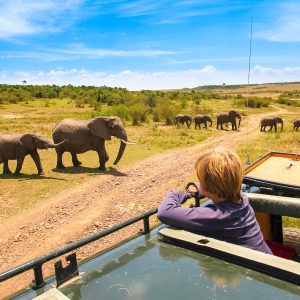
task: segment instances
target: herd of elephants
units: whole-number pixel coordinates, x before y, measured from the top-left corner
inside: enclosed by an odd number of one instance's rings
[[[8,160],[17,160],[17,164],[14,175],[20,174],[25,156],[30,155],[36,166],[39,175],[43,175],[44,173],[39,155],[37,149],[42,149],[55,148],[57,156],[57,161],[56,168],[61,169],[65,168],[62,158],[64,152],[70,152],[72,157],[72,162],[74,167],[79,167],[81,163],[76,155],[91,150],[98,152],[100,170],[105,170],[105,164],[110,159],[105,147],[105,141],[110,140],[112,135],[120,139],[120,144],[118,154],[113,164],[117,164],[122,157],[127,144],[133,143],[128,138],[125,128],[119,117],[112,116],[108,117],[103,116],[94,118],[90,120],[69,119],[64,119],[56,124],[53,133],[53,143],[41,135],[35,134],[0,134],[0,164],[3,163],[3,174],[12,174],[9,168]],[[227,113],[219,113],[217,116],[217,129],[224,130],[223,125],[231,123],[232,130],[238,130],[241,120],[241,115],[237,110],[232,110]],[[261,119],[260,126],[260,131],[265,131],[266,127],[270,127],[269,131],[273,129],[277,132],[277,124],[281,124],[281,132],[283,128],[283,119],[279,117],[268,117]],[[212,119],[207,115],[197,115],[194,118],[195,128],[201,128],[202,123],[206,129],[209,122],[212,127]],[[192,122],[192,116],[181,114],[175,117],[175,125],[182,125],[186,124],[189,129]],[[293,122],[294,128],[297,132],[300,125],[300,118]],[[239,121],[237,125],[237,118]]]

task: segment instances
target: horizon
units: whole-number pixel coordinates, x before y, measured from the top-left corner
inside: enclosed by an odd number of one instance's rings
[[[215,85],[248,85],[248,70],[251,65],[249,84],[291,83],[299,81],[300,71],[299,43],[300,39],[300,4],[294,0],[231,1],[227,0],[202,1],[198,0],[183,0],[175,2],[168,0],[159,0],[154,3],[149,0],[130,1],[126,0],[69,0],[62,3],[57,0],[45,0],[41,2],[29,0],[24,3],[20,0],[0,1],[0,55],[1,61],[0,84],[20,84],[25,80],[28,85],[43,85],[104,86],[125,88],[132,91],[194,88]],[[252,16],[253,33],[250,62],[250,33]]]
[[[73,87],[77,87],[79,88],[83,86],[85,87],[98,88],[102,88],[104,87],[116,89],[122,88],[127,90],[130,92],[156,91],[164,91],[191,90],[195,90],[205,88],[228,88],[237,87],[246,88],[250,86],[263,85],[287,85],[300,84],[300,81],[294,81],[292,82],[273,82],[259,83],[231,84],[211,84],[187,88],[187,87],[182,88],[178,88],[154,89],[147,89],[133,90],[129,90],[126,88],[115,86],[109,86],[103,85],[99,86],[93,85],[84,85],[78,84],[80,85],[64,84],[31,84],[26,82],[13,84],[1,83],[0,84],[0,85],[17,86],[22,86],[20,87],[29,86],[49,86],[63,87],[68,86]]]

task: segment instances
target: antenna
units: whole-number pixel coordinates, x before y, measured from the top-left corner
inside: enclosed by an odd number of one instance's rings
[[[252,36],[253,18],[253,14],[251,17],[250,40],[249,43],[249,51],[248,68],[248,78],[247,83],[248,87],[247,98],[247,108],[249,108],[249,86],[250,80],[251,66],[252,48]],[[248,142],[249,122],[247,119],[247,132],[246,137],[247,137],[246,141],[247,149],[247,158],[246,162],[248,166],[249,165],[251,164],[250,158],[250,154],[248,150],[248,146],[249,144]]]

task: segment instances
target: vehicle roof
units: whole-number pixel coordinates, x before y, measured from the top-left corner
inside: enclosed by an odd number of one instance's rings
[[[268,299],[278,298],[283,299],[300,298],[300,287],[282,280],[276,279],[255,271],[203,254],[164,242],[158,234],[158,230],[164,227],[163,225],[152,231],[150,235],[138,237],[126,243],[92,259],[81,265],[80,279],[58,290],[70,299],[181,299],[187,298],[192,299],[239,299],[253,299],[257,297]],[[39,294],[33,290],[29,290],[21,296],[12,299],[31,299]],[[53,287],[54,279],[50,279],[44,291]]]

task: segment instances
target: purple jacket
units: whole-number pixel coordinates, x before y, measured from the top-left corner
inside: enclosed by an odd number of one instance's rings
[[[191,230],[196,231],[200,234],[235,244],[243,246],[272,255],[272,252],[265,242],[258,223],[257,222],[253,208],[250,206],[248,198],[245,194],[242,194],[243,204],[235,204],[231,201],[227,200],[214,204],[210,204],[204,207],[199,207],[187,208],[181,207],[181,204],[191,197],[186,191],[173,191],[167,195],[166,199],[161,204],[158,209],[158,217],[160,221],[166,224]]]

